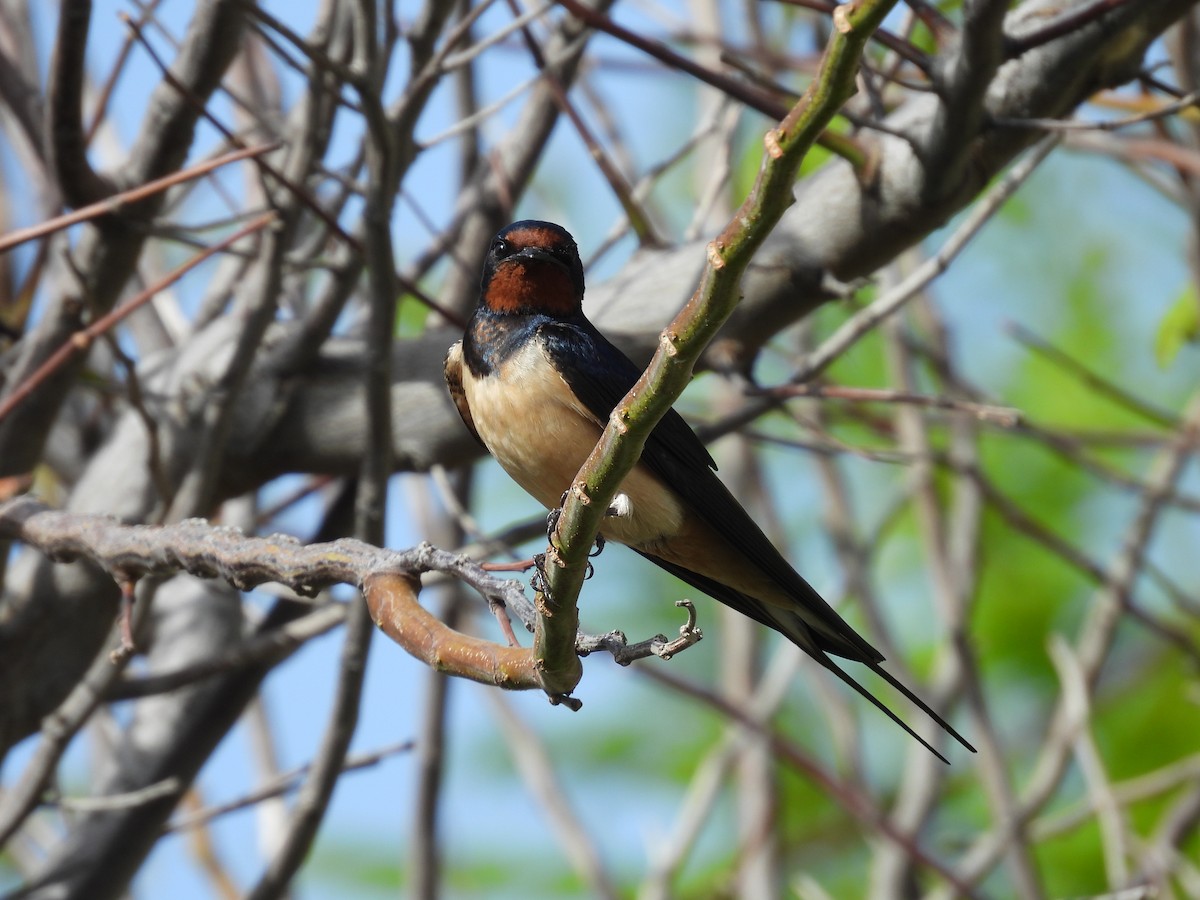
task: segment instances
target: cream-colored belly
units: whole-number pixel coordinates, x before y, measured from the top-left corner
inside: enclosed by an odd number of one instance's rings
[[[529,342],[526,348],[505,363],[501,374],[475,379],[464,365],[463,386],[475,426],[482,440],[507,473],[530,494],[549,509],[557,506],[601,435],[601,424],[573,395],[535,340]],[[623,481],[620,490],[630,501],[627,515],[607,518],[600,529],[605,537],[636,547],[648,547],[679,532],[684,518],[683,506],[658,478],[639,464]]]

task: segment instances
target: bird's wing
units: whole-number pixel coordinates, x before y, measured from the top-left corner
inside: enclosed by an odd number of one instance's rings
[[[444,377],[452,399],[464,423],[475,439],[481,444],[483,443],[478,434],[463,386],[462,371],[463,363],[463,341],[458,341],[449,348],[444,363]]]
[[[793,607],[785,608],[763,602],[706,576],[642,551],[637,552],[682,580],[754,620],[779,631],[879,709],[943,761],[945,757],[829,657],[834,655],[863,663],[933,719],[940,727],[974,753],[976,749],[915,693],[880,666],[883,656],[845,622],[782,556],[715,474],[716,463],[684,419],[673,409],[667,412],[648,438],[640,460],[681,497],[696,514],[769,575],[796,601]],[[548,323],[539,328],[547,352],[575,395],[603,423],[641,375],[639,368],[587,322]]]
[[[674,409],[667,412],[648,438],[640,461],[677,493],[697,515],[776,581],[795,601],[791,609],[769,604],[685,567],[644,552],[637,552],[685,582],[756,621],[778,630],[879,709],[945,762],[945,757],[830,658],[830,654],[863,663],[911,701],[973,753],[975,749],[932,708],[880,665],[884,657],[846,623],[782,556],[715,474],[716,466],[705,446]],[[641,370],[586,321],[564,323],[556,320],[539,328],[547,353],[574,393],[602,423],[640,377]]]
[[[655,427],[642,451],[642,462],[688,505],[691,510],[773,580],[795,602],[791,610],[798,618],[778,613],[755,600],[764,610],[749,616],[774,627],[810,653],[812,649],[868,664],[882,661],[884,656],[853,629],[792,567],[714,472],[717,464],[683,417],[671,408]],[[554,322],[541,327],[545,348],[577,397],[603,422],[642,374],[640,369],[588,322],[573,323]],[[701,589],[736,609],[743,605],[729,595],[736,592]]]
[[[667,412],[648,438],[640,461],[683,499],[691,510],[779,585],[796,602],[791,611],[800,619],[798,623],[781,614],[777,622],[765,603],[755,602],[763,608],[759,614],[741,610],[781,631],[806,650],[811,648],[868,664],[883,661],[883,656],[862,637],[794,570],[714,472],[716,466],[709,452],[684,419],[673,409]],[[585,320],[578,322],[551,322],[540,327],[545,347],[574,394],[603,422],[641,375],[641,370]],[[742,608],[718,592],[713,595],[737,609]],[[809,635],[798,634],[798,626],[808,628]]]
[[[612,411],[641,375],[641,370],[587,321],[582,319],[574,322],[550,320],[540,325],[538,331],[547,354],[571,390],[604,425]],[[680,415],[672,408],[658,423],[647,442],[642,461],[648,462],[647,454],[653,446],[656,455],[668,456],[681,467],[709,472],[717,467],[707,449]]]

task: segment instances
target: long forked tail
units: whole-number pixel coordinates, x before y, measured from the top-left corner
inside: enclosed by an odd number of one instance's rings
[[[828,655],[822,652],[817,658],[823,666],[831,671],[841,680],[870,702],[944,763],[949,764],[949,760],[881,701],[850,675],[837,665]],[[978,752],[964,737],[917,695],[887,671],[877,662],[864,662],[869,668],[902,694],[932,719],[946,732],[972,753]]]
[[[883,656],[859,635],[799,576],[792,572],[793,607],[767,604],[711,578],[634,547],[636,552],[680,579],[746,616],[779,632],[870,702],[938,758],[948,764],[948,760],[896,714],[834,662],[830,654],[866,665],[907,698],[968,750],[976,752],[975,748],[919,697],[880,666]]]

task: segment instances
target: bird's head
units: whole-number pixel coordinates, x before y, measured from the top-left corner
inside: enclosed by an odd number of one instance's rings
[[[513,315],[540,313],[553,316],[570,316],[580,311],[584,292],[584,273],[574,239],[564,228],[552,223],[525,219],[505,227],[494,238],[485,261],[481,286],[481,305],[495,313]]]

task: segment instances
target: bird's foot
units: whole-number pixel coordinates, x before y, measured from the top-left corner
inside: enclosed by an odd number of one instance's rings
[[[547,555],[543,552],[533,556],[533,564],[534,572],[530,579],[530,587],[537,593],[550,596],[546,566]],[[587,562],[584,577],[585,581],[591,579],[595,572],[593,563]],[[597,555],[593,552],[592,556]]]
[[[530,579],[530,587],[536,593],[548,595],[548,580],[545,567],[546,561],[546,553],[534,554],[533,560],[534,564],[534,572]]]
[[[561,495],[559,506],[548,511],[546,522],[547,526],[546,533],[548,542],[553,543],[553,536],[561,519],[568,494],[565,490]],[[626,494],[618,494],[606,511],[606,515],[612,517],[619,517],[628,516],[633,507]],[[595,558],[603,551],[606,545],[606,540],[602,535],[597,534],[594,541],[594,549],[589,552],[589,557]],[[591,564],[585,576],[585,580],[593,575]]]

